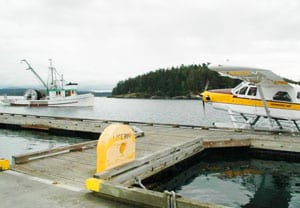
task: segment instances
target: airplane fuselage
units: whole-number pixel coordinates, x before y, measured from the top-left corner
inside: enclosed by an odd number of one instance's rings
[[[231,89],[212,90],[206,91],[202,93],[202,100],[205,102],[211,102],[214,108],[238,113],[258,115],[259,116],[267,116],[266,108],[269,112],[269,115],[273,118],[293,120],[300,120],[300,86],[296,85],[289,84],[285,82],[277,82],[277,83],[266,81],[260,85],[256,85],[249,82],[243,82],[235,88]],[[266,107],[264,105],[264,99]]]

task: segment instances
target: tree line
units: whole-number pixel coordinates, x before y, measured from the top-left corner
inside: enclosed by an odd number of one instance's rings
[[[153,96],[164,97],[189,96],[193,95],[197,95],[204,90],[207,83],[209,82],[208,89],[229,88],[236,86],[240,81],[226,77],[222,77],[216,72],[212,71],[208,69],[207,64],[201,64],[197,65],[182,65],[178,67],[173,67],[165,69],[164,68],[131,78],[121,81],[117,83],[116,87],[113,88],[112,95],[114,96],[130,94],[134,94],[138,96],[135,97],[145,97],[145,98]]]

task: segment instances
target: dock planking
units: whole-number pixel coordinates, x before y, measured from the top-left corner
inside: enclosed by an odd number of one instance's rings
[[[137,178],[142,180],[152,176],[178,163],[195,155],[208,148],[243,147],[247,147],[265,151],[276,151],[293,154],[300,153],[300,138],[298,134],[292,133],[285,133],[244,130],[228,129],[218,129],[210,127],[179,125],[175,125],[134,122],[110,121],[49,117],[0,114],[0,123],[3,125],[36,126],[43,125],[43,131],[50,129],[60,129],[64,131],[81,132],[87,132],[86,140],[92,139],[88,135],[89,132],[97,133],[99,137],[104,128],[113,123],[127,123],[143,130],[144,135],[136,139],[136,157],[135,161],[120,166],[103,172],[99,174],[95,174],[96,168],[96,147],[97,141],[89,141],[84,143],[37,152],[23,155],[15,156],[15,160],[16,164],[12,165],[11,169],[33,176],[46,179],[51,180],[56,184],[65,184],[81,188],[84,187],[86,179],[92,176],[106,180],[113,184],[120,184],[125,187],[130,187],[135,183]],[[13,117],[19,120],[12,122]],[[117,188],[124,189],[118,185]],[[23,120],[19,118],[27,118]]]
[[[43,158],[31,160],[25,163],[19,163],[19,158],[26,157],[23,155],[17,156],[15,160],[20,164],[15,164],[12,168],[18,171],[39,177],[51,179],[56,178],[56,181],[59,181],[63,183],[70,183],[70,181],[65,179],[74,178],[75,175],[82,179],[80,183],[77,183],[78,186],[83,186],[86,178],[90,177],[95,174],[96,162],[96,145],[92,148],[69,152],[61,152],[61,154]],[[137,161],[159,153],[159,152],[174,148],[194,139],[199,134],[199,130],[194,130],[193,137],[188,136],[184,136],[184,132],[187,129],[176,129],[177,133],[170,134],[172,128],[167,129],[161,126],[153,126],[151,127],[142,125],[137,127],[142,128],[145,133],[145,137],[138,137],[136,145],[136,159]],[[155,133],[156,129],[160,131],[160,136]],[[29,156],[35,154],[35,152],[27,155]],[[74,181],[72,181],[72,185],[74,185]],[[71,172],[67,169],[73,170]],[[79,173],[78,176],[75,172]]]
[[[248,131],[240,132],[225,130],[204,130],[200,128],[178,127],[163,125],[155,125],[135,124],[135,126],[143,130],[145,135],[136,139],[136,163],[141,163],[139,173],[138,171],[135,175],[133,171],[136,167],[129,173],[125,171],[126,167],[130,168],[130,164],[124,166],[124,174],[128,175],[128,178],[124,177],[120,179],[121,173],[114,169],[106,172],[119,172],[115,175],[106,173],[106,177],[128,185],[132,184],[134,177],[140,177],[141,179],[148,177],[185,159],[201,151],[205,148],[236,147],[243,146],[250,146],[258,148],[279,150],[284,151],[300,152],[300,142],[299,137],[288,134],[279,135],[266,132],[250,132]],[[24,161],[20,160],[26,156],[22,155],[15,158],[17,164],[12,167],[14,170],[23,172],[32,175],[44,178],[55,179],[55,181],[75,185],[82,187],[86,179],[95,173],[96,163],[96,141],[91,143],[88,149],[76,148],[72,145],[64,148],[64,151],[58,151],[55,155],[48,154],[49,150],[40,152],[38,156],[45,154],[45,158]],[[45,124],[45,120],[50,119],[52,126],[59,127],[53,123],[57,120],[65,125],[68,121],[75,122],[71,119],[66,119],[66,122],[62,122],[63,118],[51,118],[47,117],[47,119],[39,117],[43,121],[40,123],[35,119],[35,124]],[[141,173],[149,170],[141,168],[141,166],[161,160],[157,168],[149,167],[151,171],[147,174]],[[99,135],[103,128],[113,122],[92,121],[92,124],[98,124]],[[87,127],[87,120],[80,121],[76,120],[76,130],[80,127],[82,121],[86,131]],[[175,158],[174,153],[183,151],[176,156],[182,159],[168,163],[170,159],[167,156]],[[188,143],[193,141],[198,138],[199,140],[195,147],[189,149]],[[28,157],[37,154],[35,153],[27,154]],[[50,151],[55,153],[58,148]],[[194,149],[198,146],[198,150]]]

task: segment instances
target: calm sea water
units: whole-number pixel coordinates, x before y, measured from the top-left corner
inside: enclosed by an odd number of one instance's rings
[[[213,150],[198,159],[191,164],[179,167],[172,171],[176,174],[169,174],[160,181],[152,185],[153,189],[158,191],[173,190],[184,197],[200,201],[220,204],[231,207],[258,208],[286,208],[284,207],[296,208],[300,208],[300,164],[292,162],[263,160],[253,158],[249,152],[245,149],[239,150]]]
[[[38,108],[20,107],[0,106],[0,112],[21,113],[40,115],[50,115],[72,117],[106,119],[114,120],[135,121],[169,123],[183,124],[206,125],[210,125],[216,121],[228,122],[229,118],[226,113],[212,109],[210,105],[206,105],[205,112],[203,112],[202,103],[200,100],[160,100],[138,99],[117,99],[113,98],[95,97],[95,107],[76,107]]]
[[[49,149],[56,147],[63,146],[69,144],[73,144],[85,141],[83,138],[75,137],[69,137],[50,135],[46,132],[30,131],[20,131],[4,129],[0,129],[0,158],[8,158],[11,162],[11,157],[14,155],[24,154],[25,153],[32,152]]]
[[[300,197],[299,164],[295,163],[256,160],[247,158],[240,161],[225,161],[215,159],[206,161],[202,161],[188,168],[184,171],[181,170],[175,179],[166,180],[161,185],[160,189],[174,190],[186,197],[198,200],[217,203],[229,206],[238,207],[275,207],[269,205],[283,205],[278,207],[300,207]],[[0,112],[15,113],[24,113],[28,114],[102,119],[132,121],[199,125],[211,125],[215,122],[227,123],[230,122],[229,116],[225,112],[213,110],[210,105],[206,105],[205,113],[203,112],[202,103],[198,100],[157,100],[135,99],[118,99],[97,97],[95,100],[95,106],[91,108],[40,108],[18,107],[0,106]],[[14,155],[70,144],[81,142],[82,138],[54,136],[43,132],[19,131],[0,129],[0,157],[9,158]],[[263,202],[264,200],[266,204],[257,204]],[[277,202],[279,199],[282,203]]]
[[[4,106],[0,104],[0,112],[5,113],[14,113],[38,115],[74,117],[77,118],[89,118],[113,120],[150,122],[182,124],[203,125],[212,125],[212,123],[216,121],[223,122],[228,122],[229,120],[228,116],[223,111],[215,111],[207,104],[204,114],[201,101],[197,100],[159,100],[137,99],[117,99],[111,98],[95,97],[95,107],[63,107],[49,108],[45,107],[37,108]],[[83,140],[79,138],[61,137],[56,137],[43,133],[23,131],[0,130],[0,157],[10,158],[14,155],[40,150],[47,149],[53,147],[81,141]]]

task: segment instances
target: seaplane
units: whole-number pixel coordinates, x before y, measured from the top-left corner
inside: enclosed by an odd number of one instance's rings
[[[284,130],[285,128],[282,122],[291,123],[294,129],[300,132],[300,128],[297,122],[300,120],[300,86],[288,82],[284,79],[270,70],[246,67],[230,66],[224,66],[220,65],[213,67],[213,66],[208,69],[218,72],[220,75],[242,80],[241,83],[232,89],[223,89],[205,90],[201,95],[204,106],[207,103],[212,103],[213,108],[226,111],[228,112],[235,128],[260,128],[259,123],[262,119],[266,121],[267,125],[266,125],[269,130]],[[237,114],[243,121],[242,125],[236,118]]]

